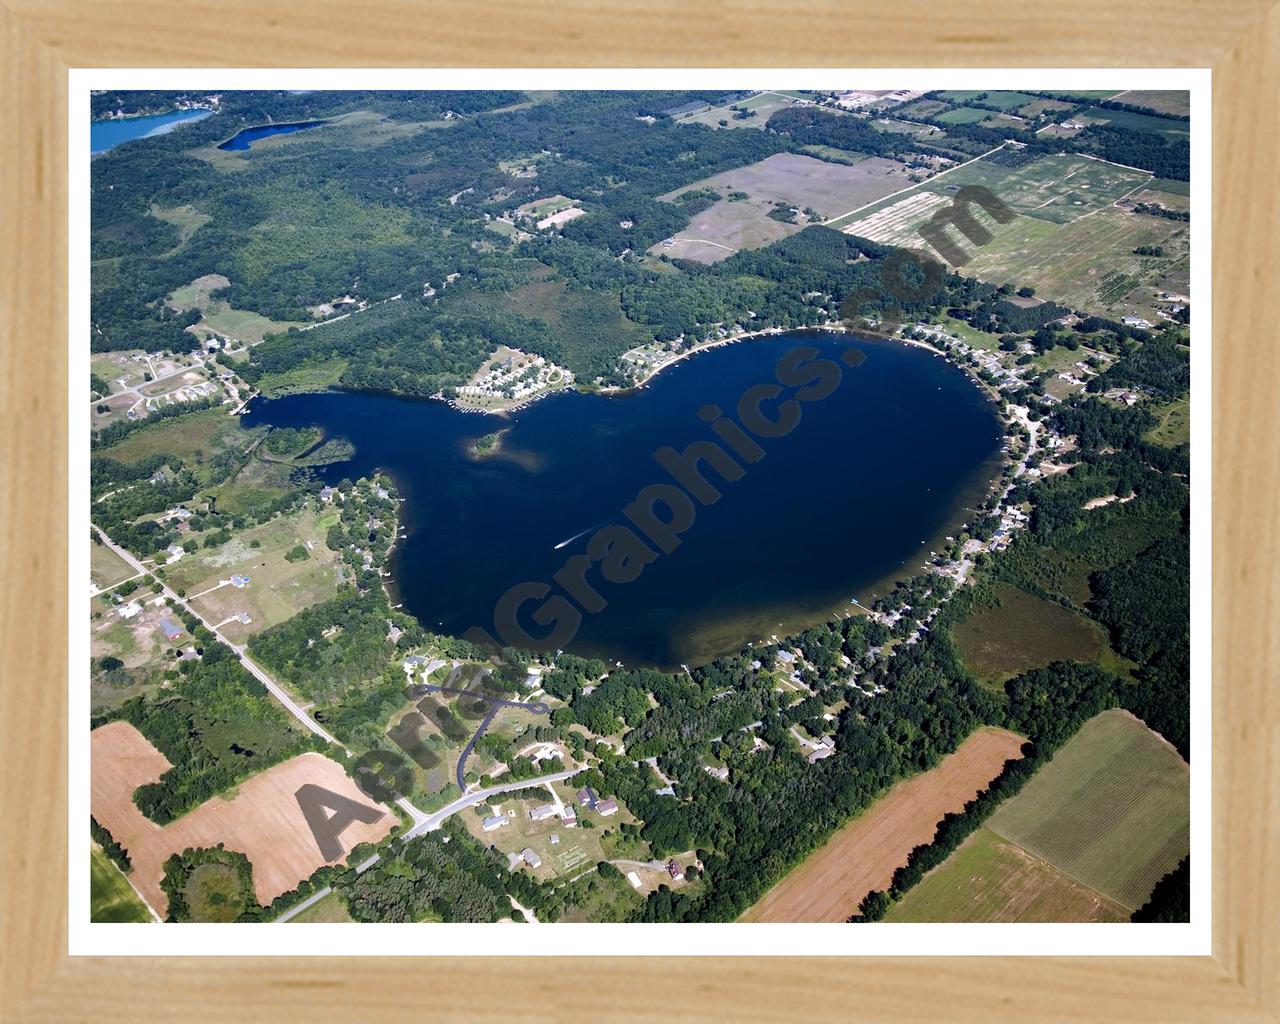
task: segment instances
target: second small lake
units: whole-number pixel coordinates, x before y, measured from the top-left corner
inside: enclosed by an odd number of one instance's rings
[[[200,109],[196,110],[175,110],[164,114],[118,119],[105,119],[92,122],[90,127],[91,143],[91,154],[96,156],[128,141],[164,134],[183,124],[201,120],[211,115],[212,111]]]

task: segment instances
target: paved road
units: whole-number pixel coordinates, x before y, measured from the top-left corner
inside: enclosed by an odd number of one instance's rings
[[[514,707],[523,709],[535,714],[549,714],[549,706],[542,702],[531,703],[506,699],[492,696],[477,690],[429,684],[420,684],[417,688],[429,693],[445,693],[469,697],[488,702],[491,706],[489,711],[478,725],[459,757],[455,767],[455,777],[459,790],[465,793],[467,786],[465,779],[465,764],[478,741],[501,709],[505,707]]]

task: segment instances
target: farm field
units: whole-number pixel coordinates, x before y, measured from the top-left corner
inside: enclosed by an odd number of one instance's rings
[[[133,792],[141,784],[156,781],[170,766],[168,760],[131,724],[117,720],[91,732],[91,813],[129,853],[133,865],[132,880],[151,906],[164,916],[168,900],[160,886],[165,860],[176,851],[222,845],[245,854],[253,866],[256,897],[264,906],[326,863],[301,812],[295,794],[304,784],[313,784],[383,813],[374,823],[355,822],[342,832],[341,841],[347,853],[360,842],[380,842],[398,822],[394,814],[380,805],[375,805],[357,788],[339,764],[317,753],[302,753],[243,782],[227,797],[214,797],[165,827],[146,818],[132,801]]]
[[[887,912],[885,922],[1110,922],[1128,920],[1129,911],[987,829],[980,828],[960,845],[942,865],[928,874]]]
[[[1190,92],[1180,90],[1132,90],[1116,94],[1109,99],[1145,108],[1159,114],[1190,115]]]
[[[251,635],[284,621],[306,607],[337,596],[337,554],[328,548],[324,539],[328,527],[337,522],[338,510],[326,510],[323,515],[309,508],[292,515],[282,516],[240,533],[229,542],[214,548],[202,548],[166,568],[166,581],[181,593],[234,643],[242,643]],[[288,561],[284,555],[300,544],[309,553],[306,559]],[[235,575],[249,576],[250,582],[242,588],[227,582]],[[251,621],[244,623],[232,617],[243,611]]]
[[[1174,750],[1136,718],[1121,710],[1111,710],[1094,717],[1031,779],[1018,795],[1000,807],[988,821],[988,828],[1131,911],[1142,905],[1161,876],[1174,868],[1189,849],[1189,768]]]
[[[958,190],[967,185],[984,186],[1015,212],[1053,223],[1064,223],[1098,211],[1152,179],[1146,172],[1135,172],[1096,160],[1070,155],[1054,155],[1040,158],[1015,169],[986,159],[972,161],[935,177],[916,188],[881,205],[869,206],[855,218],[847,221],[841,218],[828,225],[867,237],[862,229],[865,221],[884,212],[893,211],[904,235],[913,234],[941,203],[931,199],[919,209],[903,205],[922,195],[933,195],[949,201]]]
[[[991,112],[984,109],[960,106],[936,115],[936,119],[947,124],[973,124],[984,120],[990,116]]]
[[[1006,730],[984,727],[971,734],[960,747],[929,771],[899,783],[837,833],[782,880],[739,919],[748,922],[845,922],[868,892],[888,887],[894,871],[906,862],[912,848],[932,840],[938,821],[948,812],[959,810],[1001,772],[1005,761],[1021,757],[1022,738]]]
[[[148,923],[153,921],[152,915],[133,890],[125,877],[96,844],[91,844],[90,884],[90,921],[97,923]]]
[[[1079,117],[1102,123],[1107,123],[1137,131],[1156,133],[1172,138],[1189,136],[1190,132],[1189,122],[1181,120],[1131,112],[1092,107],[1085,110]]]
[[[675,235],[675,246],[655,245],[648,251],[706,262],[716,262],[743,248],[757,248],[802,229],[807,219],[801,214],[793,224],[768,217],[775,202],[784,202],[799,208],[810,208],[829,218],[910,185],[911,181],[905,165],[878,157],[868,157],[849,166],[797,154],[777,154],[757,163],[739,168],[681,187],[657,198],[668,202],[687,191],[711,187],[723,196],[734,191],[745,192],[750,198],[734,202],[725,198],[695,215],[687,228]]]
[[[955,103],[962,104],[983,97],[979,102],[1007,111],[1011,111],[1037,100],[1037,97],[1024,93],[1013,91],[954,90],[939,93],[939,98]]]
[[[1105,209],[1057,228],[1036,217],[1020,217],[993,230],[993,240],[975,252],[965,271],[996,284],[1013,281],[1035,287],[1037,296],[1092,313],[1154,317],[1158,290],[1184,291],[1188,273],[1189,231],[1185,223],[1112,209]],[[1139,246],[1159,246],[1165,250],[1165,256],[1139,256],[1132,251]]]
[[[995,606],[979,608],[953,630],[958,649],[966,666],[980,682],[990,686],[1000,686],[1008,679],[1028,670],[1062,660],[1095,661],[1107,645],[1107,639],[1101,627],[1059,604],[1037,597],[1006,584],[998,584],[994,590],[999,603]]]

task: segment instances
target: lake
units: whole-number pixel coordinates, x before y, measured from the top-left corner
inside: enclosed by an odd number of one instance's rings
[[[309,121],[256,126],[244,129],[217,147],[222,150],[237,151],[248,151],[254,142],[276,135],[293,133],[326,124],[326,120]]]
[[[993,404],[965,373],[921,348],[848,334],[805,330],[707,350],[668,368],[641,390],[613,397],[565,391],[504,417],[459,412],[441,402],[337,392],[254,401],[245,425],[314,426],[354,442],[354,457],[318,471],[327,484],[385,469],[402,491],[407,532],[391,561],[396,597],[431,630],[457,635],[476,625],[493,632],[495,604],[513,585],[546,582],[552,595],[564,593],[552,577],[606,525],[632,525],[622,512],[647,485],[674,483],[654,452],[667,445],[682,453],[692,442],[718,440],[698,413],[711,403],[738,419],[739,400],[749,388],[774,382],[778,361],[801,345],[834,362],[851,347],[866,357],[859,366],[843,369],[831,395],[799,404],[800,423],[784,437],[755,436],[759,448],[740,447],[742,477],[728,483],[704,463],[697,467],[722,496],[715,504],[688,504],[696,514],[671,554],[658,554],[632,582],[604,582],[596,565],[587,577],[608,606],[583,619],[566,648],[578,653],[665,668],[701,664],[757,641],[818,623],[912,574],[985,496],[999,469],[1003,433]],[[477,438],[506,427],[498,453],[480,459],[469,452]],[[768,418],[787,395],[805,396],[791,387],[762,406]],[[548,632],[525,615],[520,620],[533,636]],[[692,491],[698,481],[685,475],[681,485]],[[657,520],[671,520],[662,505]]]
[[[112,120],[100,120],[91,122],[91,155],[99,155],[122,143],[136,139],[149,137],[166,133],[183,124],[204,119],[213,112],[208,110],[176,110],[163,114]]]

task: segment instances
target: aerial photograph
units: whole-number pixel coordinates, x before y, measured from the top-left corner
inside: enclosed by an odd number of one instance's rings
[[[1191,913],[1191,108],[1189,91],[858,88],[843,89],[91,91],[88,320],[73,337],[90,369],[87,505],[88,648],[72,669],[88,766],[90,923],[1182,923]]]

